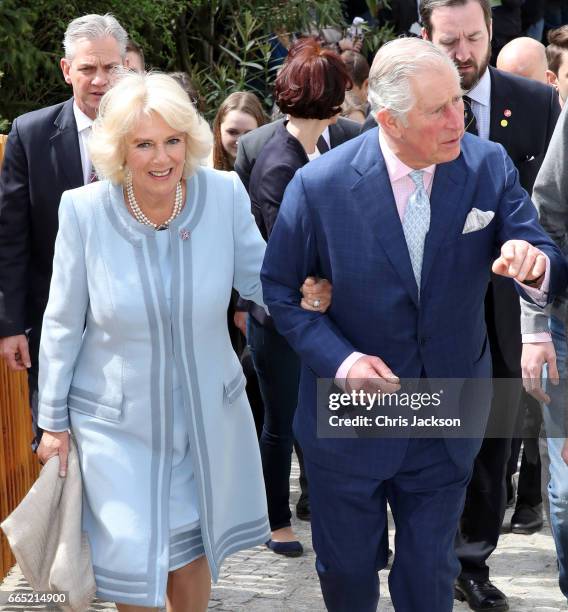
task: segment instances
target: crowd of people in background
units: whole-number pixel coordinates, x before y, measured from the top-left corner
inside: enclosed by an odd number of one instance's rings
[[[568,10],[562,0],[393,0],[378,17],[370,15],[366,2],[345,2],[349,29],[315,27],[304,33],[276,32],[271,43],[279,66],[270,109],[251,91],[235,91],[219,104],[211,127],[203,118],[204,102],[187,73],[146,72],[144,53],[112,15],[79,16],[66,27],[61,70],[74,95],[60,104],[19,116],[12,124],[0,177],[0,354],[12,370],[27,370],[36,450],[42,463],[58,455],[63,478],[73,437],[83,470],[83,525],[89,536],[98,596],[128,612],[165,606],[171,611],[206,610],[211,586],[226,555],[261,543],[280,556],[298,557],[304,550],[291,525],[290,474],[293,448],[299,461],[301,494],[295,510],[298,519],[310,521],[323,597],[328,611],[372,612],[379,600],[377,573],[390,558],[385,502],[393,511],[397,536],[390,586],[395,609],[407,612],[450,611],[454,596],[475,611],[508,611],[508,597],[491,582],[489,558],[498,545],[506,507],[515,506],[510,529],[521,537],[541,529],[546,515],[557,551],[560,589],[568,601],[568,454],[565,385],[550,385],[567,372],[568,116]],[[487,401],[487,414],[517,410],[533,432],[524,437],[492,438],[458,447],[435,440],[320,441],[314,425],[316,377],[333,379],[345,390],[371,377],[386,392],[401,378],[492,377],[526,382],[499,388]],[[499,226],[487,241],[461,230],[454,243],[442,237],[451,230],[451,208],[439,218],[440,189],[448,199],[492,215],[475,230]],[[439,263],[435,282],[427,277],[428,250],[436,238],[467,271],[469,286]],[[387,19],[398,37],[372,57],[365,52],[364,23]],[[469,408],[482,411],[483,398],[470,399]],[[391,216],[372,212],[387,202]]]

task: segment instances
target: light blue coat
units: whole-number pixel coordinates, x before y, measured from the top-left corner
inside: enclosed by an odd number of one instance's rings
[[[77,440],[84,479],[85,503],[83,522],[91,541],[99,597],[144,606],[163,606],[170,554],[169,508],[172,459],[172,359],[180,378],[197,493],[203,544],[215,581],[223,559],[231,553],[266,541],[270,536],[260,458],[253,421],[245,392],[245,378],[230,342],[226,317],[232,286],[245,298],[263,304],[259,277],[265,246],[251,215],[249,199],[237,175],[201,168],[188,181],[186,207],[169,226],[172,277],[171,317],[159,267],[155,231],[137,222],[126,210],[121,187],[104,181],[63,193],[51,288],[41,337],[39,425],[44,429],[58,432],[70,427]]]

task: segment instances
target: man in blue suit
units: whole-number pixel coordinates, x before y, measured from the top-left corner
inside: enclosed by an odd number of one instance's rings
[[[278,328],[303,359],[295,433],[303,449],[312,492],[312,534],[322,592],[328,610],[335,612],[370,612],[376,610],[379,596],[378,570],[386,565],[386,505],[388,500],[396,525],[396,554],[389,581],[394,607],[402,612],[446,612],[452,610],[453,584],[460,568],[453,545],[465,493],[480,440],[384,438],[337,439],[317,437],[316,378],[333,378],[348,391],[366,389],[393,390],[402,378],[489,379],[491,371],[483,304],[490,271],[515,279],[522,294],[541,304],[567,284],[567,266],[562,256],[537,223],[535,208],[519,184],[517,171],[501,146],[463,133],[463,104],[458,71],[448,57],[426,40],[408,39],[395,40],[380,49],[371,70],[369,99],[381,130],[372,130],[330,152],[298,171],[288,188],[267,249],[262,275],[265,300]],[[332,279],[334,288],[333,305],[325,315],[301,310],[297,288],[308,273]],[[469,405],[485,418],[490,406],[490,392]]]

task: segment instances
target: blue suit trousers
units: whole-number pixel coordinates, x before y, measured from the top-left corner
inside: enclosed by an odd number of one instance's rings
[[[378,571],[386,566],[388,547],[387,502],[390,506],[396,527],[394,561],[389,578],[390,593],[396,612],[451,612],[453,605],[453,585],[460,568],[454,549],[454,541],[472,469],[457,465],[450,459],[443,439],[412,439],[395,474],[383,480],[349,474],[323,467],[306,457],[306,466],[310,487],[313,544],[317,557],[316,566],[326,607],[331,612],[375,612],[379,599],[379,584]]]

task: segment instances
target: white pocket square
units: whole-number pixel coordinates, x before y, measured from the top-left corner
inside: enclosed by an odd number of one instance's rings
[[[481,230],[487,226],[492,220],[495,214],[493,211],[482,211],[476,208],[472,208],[468,214],[461,234],[465,234]]]

